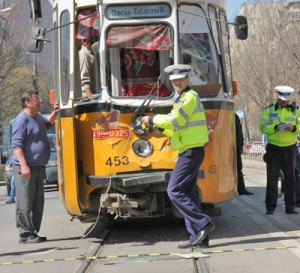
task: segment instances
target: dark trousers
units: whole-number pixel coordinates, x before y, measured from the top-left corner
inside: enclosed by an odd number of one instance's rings
[[[197,183],[198,170],[204,158],[204,147],[198,147],[187,150],[179,155],[176,165],[172,173],[168,186],[167,191],[171,201],[181,214],[184,217],[186,228],[190,236],[189,240],[194,241],[197,237],[198,232],[211,221],[210,217],[202,213],[201,209],[201,205]]]
[[[238,183],[237,188],[238,186],[238,192],[241,193],[246,191],[246,189],[243,175],[242,168],[243,168],[241,152],[238,148],[236,153],[237,161],[237,173]]]
[[[300,205],[300,155],[298,154],[297,153],[296,162],[296,170],[295,175],[296,180],[295,191],[295,196],[297,205]]]
[[[278,184],[279,170],[282,169],[284,176],[284,178],[285,208],[292,211],[295,207],[295,169],[297,150],[295,145],[284,147],[279,147],[268,143],[266,148],[267,154],[266,162],[267,164],[267,177],[266,200],[266,209],[271,211],[275,210],[277,205],[278,191]]]
[[[44,204],[44,187],[45,171],[45,167],[30,167],[30,171],[31,175],[30,178],[25,178],[20,175],[21,170],[21,166],[14,165],[14,172],[16,191],[16,225],[19,230],[19,234],[21,238],[26,238],[30,236],[35,233],[39,232],[42,220]]]

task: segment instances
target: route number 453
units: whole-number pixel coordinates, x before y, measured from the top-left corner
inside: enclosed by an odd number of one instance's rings
[[[129,164],[129,160],[127,156],[119,157],[121,156],[116,156],[114,157],[109,157],[106,162],[106,165],[111,166],[109,167],[114,166],[127,165]]]
[[[210,165],[208,171],[210,174],[216,174],[217,170],[217,166],[215,165]]]

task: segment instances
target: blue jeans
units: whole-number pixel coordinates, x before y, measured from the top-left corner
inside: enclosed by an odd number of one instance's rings
[[[11,200],[14,200],[15,198],[15,182],[14,175],[12,175],[11,180],[11,184],[10,182],[11,187],[10,190],[10,194],[9,196]]]

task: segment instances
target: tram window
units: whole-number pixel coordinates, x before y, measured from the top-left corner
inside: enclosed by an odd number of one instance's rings
[[[192,68],[190,75],[190,85],[197,91],[202,91],[200,95],[209,96],[217,96],[221,86],[219,82],[218,67],[219,66],[216,49],[213,38],[211,35],[205,15],[203,11],[200,7],[192,5],[181,5],[179,11],[179,33],[181,56],[181,61],[186,64],[190,64]],[[205,88],[200,86],[205,85]]]
[[[70,24],[69,26],[70,18],[69,11],[65,10],[61,15],[60,22],[61,27],[62,25],[60,32],[60,40],[61,58],[60,63],[61,71],[60,69],[61,95],[61,100],[64,105],[68,103],[70,87],[70,81],[69,77],[70,73],[69,69],[70,65]]]
[[[133,96],[131,97],[145,96],[151,93],[161,97],[169,96],[171,94],[170,90],[160,76],[165,66],[167,66],[171,63],[169,56],[172,49],[171,36],[169,27],[165,25],[143,25],[139,26],[113,27],[108,31],[107,40],[109,59],[109,67],[110,73],[107,74],[108,80],[108,84],[111,83],[111,92],[112,96]]]
[[[219,35],[218,27],[217,14],[216,9],[214,7],[210,6],[209,9],[209,15],[211,19],[210,22],[214,39],[214,43],[217,49],[218,54],[220,54],[220,47],[218,35]]]
[[[59,89],[58,85],[59,73],[59,54],[56,53],[59,52],[58,45],[58,34],[57,23],[55,20],[53,26],[54,32],[54,37],[53,35],[54,41],[53,40],[54,47],[53,47],[54,65],[53,75],[54,77],[54,88],[56,91],[56,93]]]
[[[224,69],[225,80],[227,88],[223,89],[228,92],[231,97],[233,97],[232,82],[231,60],[230,57],[229,38],[228,26],[225,22],[227,21],[226,18],[225,14],[221,13],[220,15],[221,23],[220,22],[221,27],[222,41],[223,57]]]
[[[76,78],[81,80],[77,83],[76,94],[77,97],[83,97],[87,96],[89,97],[93,94],[98,93],[101,85],[100,82],[100,75],[99,46],[99,33],[98,29],[99,25],[99,16],[97,10],[93,8],[78,10],[77,17],[78,23],[76,26],[76,32],[75,37],[77,40],[78,48],[77,67],[79,67],[76,72],[77,77]]]

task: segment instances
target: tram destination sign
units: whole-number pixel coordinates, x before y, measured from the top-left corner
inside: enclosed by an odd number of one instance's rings
[[[167,4],[158,4],[154,5],[140,5],[136,6],[136,5],[108,6],[106,10],[106,17],[111,20],[122,19],[155,18],[162,18],[169,17],[171,13],[171,9],[169,5]]]

